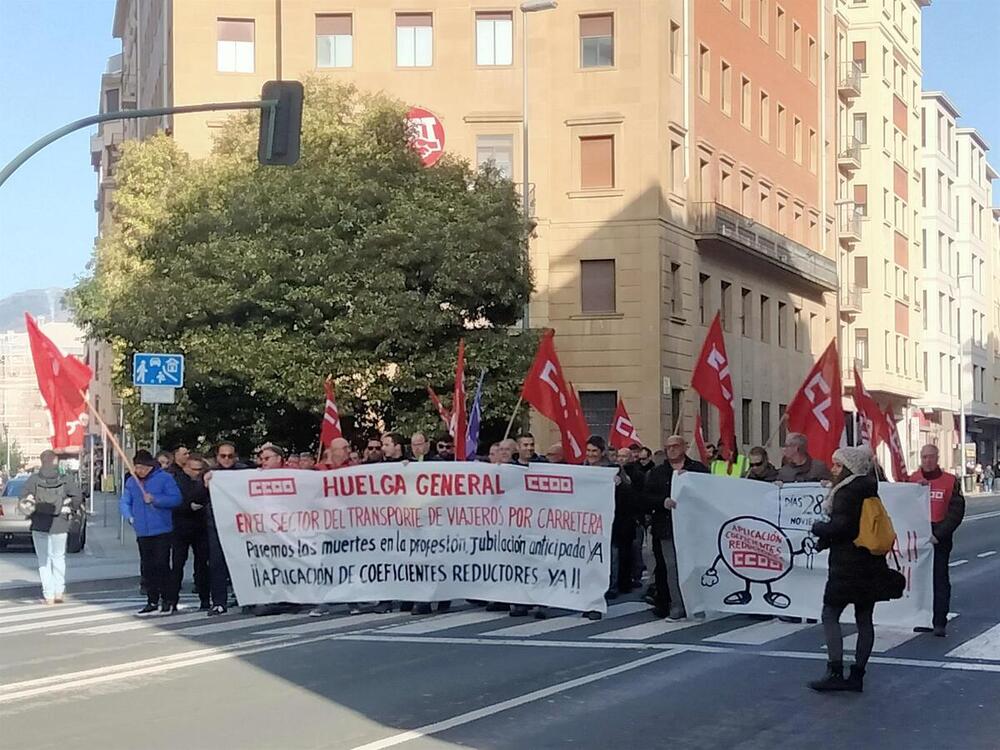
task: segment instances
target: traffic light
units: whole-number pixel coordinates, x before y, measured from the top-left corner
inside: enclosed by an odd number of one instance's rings
[[[297,81],[269,81],[264,84],[261,94],[261,100],[277,100],[277,106],[261,108],[258,151],[258,159],[261,165],[293,165],[299,161],[302,111],[304,94],[302,82]]]

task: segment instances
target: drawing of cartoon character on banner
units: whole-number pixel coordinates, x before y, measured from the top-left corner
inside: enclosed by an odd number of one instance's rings
[[[787,609],[792,602],[788,594],[773,590],[773,584],[788,575],[794,567],[794,558],[799,555],[807,555],[807,567],[811,567],[812,557],[816,552],[814,538],[808,534],[804,537],[798,550],[794,550],[792,540],[782,528],[765,519],[752,516],[740,516],[726,521],[720,528],[718,536],[718,554],[709,569],[702,575],[701,586],[709,588],[719,584],[718,566],[721,561],[731,573],[744,582],[744,588],[727,595],[722,602],[727,605],[746,605],[752,601],[751,587],[753,583],[763,584],[767,589],[763,597],[766,603],[777,609]]]

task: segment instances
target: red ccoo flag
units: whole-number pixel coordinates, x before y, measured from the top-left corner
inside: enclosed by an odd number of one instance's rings
[[[892,470],[894,482],[904,482],[908,480],[908,476],[902,446],[898,434],[896,422],[890,409],[887,409],[883,414],[883,424],[892,462]]]
[[[608,442],[611,447],[617,450],[622,448],[626,448],[635,443],[642,445],[633,423],[630,418],[622,400],[619,399],[612,423]]]
[[[844,427],[844,417],[841,403],[842,387],[836,341],[832,341],[810,372],[786,410],[788,431],[805,435],[808,441],[808,448],[811,455],[829,465],[834,451],[839,447]]]
[[[465,348],[464,339],[460,339],[459,344],[455,380],[454,394],[452,407],[454,428],[452,434],[455,445],[455,460],[462,460],[458,457],[467,456],[465,447],[467,430],[466,399],[464,380]]]
[[[521,396],[541,414],[556,424],[560,430],[566,463],[579,464],[584,460],[587,436],[587,427],[577,398],[565,378],[554,347],[554,330],[545,329],[536,356],[524,382]]]
[[[36,322],[29,314],[25,314],[26,325],[39,389],[50,414],[53,428],[51,443],[53,450],[82,449],[87,421],[87,403],[84,394],[92,378],[92,371],[83,361],[72,355],[63,355],[55,344],[41,331]]]
[[[332,377],[327,377],[324,383],[325,397],[325,407],[320,439],[321,448],[325,448],[335,439],[343,437],[340,422],[339,412],[335,400],[335,395]]]
[[[884,424],[884,416],[877,403],[864,386],[858,369],[855,364],[854,371],[854,386],[853,399],[857,410],[862,419],[862,434],[863,438],[874,452],[887,436],[887,431]]]
[[[451,435],[453,430],[452,415],[442,403],[433,388],[428,384],[427,388],[429,396],[439,415]]]
[[[729,461],[734,454],[736,445],[734,407],[734,392],[720,319],[718,312],[711,324],[692,375],[692,386],[704,400],[714,405],[719,410],[720,434],[718,447],[722,458]]]

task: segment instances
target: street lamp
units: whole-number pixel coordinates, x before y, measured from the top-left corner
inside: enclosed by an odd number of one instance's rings
[[[523,219],[529,251],[529,264],[530,262],[530,237],[528,233],[531,220],[531,212],[529,190],[529,138],[528,115],[528,39],[527,22],[528,14],[555,9],[557,5],[556,0],[528,0],[519,6],[522,13],[522,93],[523,97],[522,108],[522,170],[523,190],[522,199]],[[522,317],[522,329],[529,329],[529,302],[526,301]]]

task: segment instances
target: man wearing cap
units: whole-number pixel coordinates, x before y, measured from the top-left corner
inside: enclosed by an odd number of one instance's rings
[[[181,505],[182,498],[177,483],[171,475],[160,467],[148,450],[138,450],[133,458],[134,472],[126,481],[120,501],[120,513],[134,528],[140,555],[141,574],[147,588],[147,604],[137,614],[146,615],[155,613],[159,607],[162,614],[173,614],[177,609],[178,594],[170,568],[170,560],[173,525],[173,509]]]

